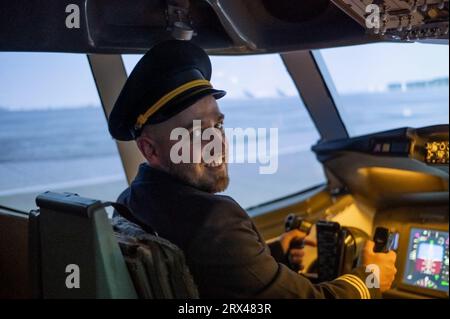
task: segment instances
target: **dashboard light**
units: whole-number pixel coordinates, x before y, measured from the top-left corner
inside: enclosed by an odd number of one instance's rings
[[[437,141],[435,142],[430,142],[426,144],[426,152],[427,150],[426,158],[426,162],[429,164],[449,164],[449,142],[447,141]]]

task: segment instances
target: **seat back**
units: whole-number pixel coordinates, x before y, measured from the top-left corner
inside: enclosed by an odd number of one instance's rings
[[[37,197],[36,202],[40,210],[30,213],[30,248],[31,268],[34,297],[43,298],[137,298],[135,290],[106,212],[100,201],[80,197],[74,194],[63,194],[48,192]]]
[[[139,297],[145,299],[195,299],[199,298],[198,291],[190,272],[187,266],[183,252],[175,245],[155,234],[151,234],[145,231],[139,226],[118,215],[113,218],[113,226],[132,278],[134,282]]]

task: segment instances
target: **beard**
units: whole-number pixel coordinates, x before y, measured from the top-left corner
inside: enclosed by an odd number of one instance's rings
[[[213,194],[222,192],[226,190],[229,184],[228,168],[226,163],[224,163],[218,167],[210,167],[204,164],[184,164],[186,163],[175,164],[169,161],[169,165],[168,170],[170,174],[185,183],[199,190]]]

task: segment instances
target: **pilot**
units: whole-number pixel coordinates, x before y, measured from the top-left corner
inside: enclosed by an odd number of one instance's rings
[[[157,44],[146,53],[133,70],[115,104],[108,123],[111,136],[120,141],[135,141],[146,162],[140,165],[138,173],[130,187],[121,194],[118,201],[128,206],[137,217],[157,231],[161,237],[168,239],[182,249],[202,298],[375,298],[390,287],[395,275],[395,253],[383,254],[372,253],[373,242],[368,242],[363,252],[361,267],[330,282],[315,285],[305,277],[290,269],[286,263],[301,264],[303,251],[298,249],[289,250],[291,241],[304,239],[305,235],[298,231],[287,232],[268,246],[243,208],[231,197],[216,194],[224,191],[229,183],[227,160],[227,144],[223,127],[224,117],[215,101],[225,96],[225,91],[215,89],[210,82],[212,67],[208,56],[202,49],[187,41],[170,40]],[[186,148],[178,147],[183,140],[183,145],[193,146],[195,136],[199,136],[208,129],[223,150],[208,160],[204,160],[203,152],[208,141],[200,141],[201,155],[194,153],[194,147]],[[366,273],[364,265],[379,265],[379,288],[366,285],[366,278],[372,273]],[[188,152],[186,161],[180,161],[178,155]]]

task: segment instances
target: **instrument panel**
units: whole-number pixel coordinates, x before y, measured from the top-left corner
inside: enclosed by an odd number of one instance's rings
[[[448,21],[449,15],[449,0],[340,0],[332,0],[335,4],[361,25],[365,27],[368,33],[382,40],[407,41],[416,41],[432,39],[448,39],[449,25]]]
[[[374,230],[378,227],[383,227],[394,233],[398,233],[398,243],[396,267],[398,271],[392,289],[383,294],[383,298],[449,298],[449,232],[448,223],[449,219],[448,206],[449,196],[448,189],[449,125],[438,125],[421,128],[403,128],[346,139],[320,142],[312,148],[317,157],[336,178],[335,187],[350,192],[362,207],[369,207],[376,212],[372,225]]]
[[[440,291],[448,293],[449,287],[449,233],[444,231],[420,228],[411,228],[409,236],[409,243],[406,257],[405,268],[403,276],[403,284],[411,286]]]
[[[323,142],[318,144],[313,147],[313,151],[317,154],[318,158],[322,163],[333,157],[333,153],[345,151],[363,153],[370,155],[380,156],[388,158],[393,157],[408,158],[416,160],[428,165],[449,165],[449,125],[438,125],[416,129],[412,128],[404,128],[346,139]]]
[[[426,153],[425,162],[432,165],[435,164],[449,164],[449,141],[434,141],[432,142],[427,142],[426,145]]]
[[[377,212],[374,221],[374,227],[385,227],[392,231],[399,232],[399,245],[396,251],[397,255],[396,267],[398,271],[392,288],[383,295],[384,298],[449,298],[449,223],[448,204],[439,204],[430,202],[417,205],[410,205],[394,208],[388,208]]]

